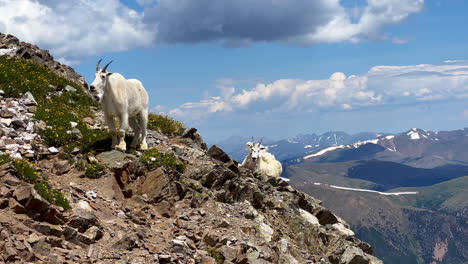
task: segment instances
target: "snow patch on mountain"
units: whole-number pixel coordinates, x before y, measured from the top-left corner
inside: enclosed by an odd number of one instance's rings
[[[347,146],[343,145],[338,145],[340,146],[335,146],[323,149],[316,153],[309,155],[305,156],[304,159],[307,159],[313,157],[319,156],[324,154],[330,151],[332,151],[336,149],[344,148]]]
[[[362,192],[368,192],[375,193],[388,196],[392,195],[396,196],[401,195],[412,195],[420,193],[415,191],[413,192],[382,192],[371,190],[365,189],[361,189],[345,187],[333,185],[326,184],[315,182],[314,185],[319,186],[324,185],[322,186],[327,186],[335,189],[348,190]]]

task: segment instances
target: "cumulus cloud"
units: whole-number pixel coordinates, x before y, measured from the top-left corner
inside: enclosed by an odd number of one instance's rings
[[[186,103],[177,108],[170,111],[172,115],[185,119],[205,117],[218,113],[238,111],[255,111],[288,113],[325,111],[347,111],[364,107],[391,105],[410,104],[420,102],[468,98],[468,61],[448,61],[435,65],[426,64],[406,66],[374,66],[366,74],[346,76],[343,72],[333,73],[327,80],[282,79],[267,83],[259,83],[249,89],[243,89],[236,92],[235,82],[223,80],[219,86],[220,90],[220,96],[216,96],[197,102]]]
[[[257,0],[160,0],[157,5],[145,10],[144,22],[154,27],[157,41],[172,43],[185,43],[222,40],[229,45],[236,45],[254,42],[280,42],[309,45],[310,44],[348,41],[355,42],[365,39],[389,39],[381,33],[384,26],[400,23],[410,15],[421,11],[425,0],[369,0],[366,5],[358,8],[345,8],[339,0],[307,0],[285,1]],[[395,37],[394,41],[401,41]]]
[[[122,51],[158,43],[188,43],[214,41],[220,41],[231,46],[245,45],[254,42],[277,42],[304,45],[339,42],[356,42],[367,39],[390,39],[398,43],[400,39],[383,35],[382,30],[386,26],[403,22],[410,15],[421,11],[425,0],[370,0],[362,6],[350,8],[343,6],[342,1],[336,0],[298,0],[294,1],[258,0],[136,0],[137,4],[144,7],[144,11],[139,12],[124,5],[122,0],[66,0],[0,0],[0,32],[16,35],[21,39],[51,50],[54,55],[71,61],[73,57],[87,56],[109,51]]]
[[[0,0],[0,31],[15,35],[23,41],[27,41],[51,50],[53,55],[69,60],[74,57],[87,56],[112,51],[122,51],[138,47],[149,45],[153,42],[154,35],[142,21],[144,15],[127,7],[117,0],[69,0],[65,1],[57,0]]]

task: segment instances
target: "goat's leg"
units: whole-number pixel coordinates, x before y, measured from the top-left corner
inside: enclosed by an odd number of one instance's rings
[[[140,129],[139,125],[137,121],[137,117],[129,117],[129,124],[132,129],[133,129],[134,133],[134,137],[130,146],[132,148],[136,149],[140,143]]]
[[[125,112],[120,115],[120,128],[118,132],[119,139],[119,143],[116,148],[122,151],[126,151],[125,133],[127,128],[128,128],[128,114],[129,113]]]
[[[104,117],[110,133],[112,138],[112,143],[111,148],[114,149],[117,144],[117,135],[115,126],[115,122],[114,117],[108,114],[104,113]]]
[[[146,140],[147,133],[148,115],[148,111],[149,110],[145,109],[140,112],[140,120],[141,138],[141,142],[140,149],[143,150],[147,150],[148,148],[148,146]]]

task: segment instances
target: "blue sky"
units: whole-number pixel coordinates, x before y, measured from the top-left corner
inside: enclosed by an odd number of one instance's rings
[[[300,133],[319,133],[336,130],[352,133],[364,131],[399,133],[413,127],[435,130],[467,128],[468,118],[468,37],[466,33],[468,2],[461,0],[373,0],[365,1],[299,0],[291,1],[269,0],[100,0],[94,1],[76,0],[70,1],[48,0],[0,0],[0,32],[13,34],[21,39],[50,50],[54,57],[70,64],[90,82],[94,76],[95,64],[99,58],[115,61],[108,70],[122,73],[126,77],[140,79],[150,94],[150,108],[154,111],[171,115],[200,130],[205,139],[212,142],[234,135],[288,138]]]

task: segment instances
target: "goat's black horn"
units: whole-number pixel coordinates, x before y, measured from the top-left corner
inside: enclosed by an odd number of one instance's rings
[[[261,146],[263,139],[262,137],[259,143]]]
[[[100,67],[99,65],[102,60],[102,58],[97,62],[96,67],[96,71],[99,71]]]
[[[102,71],[105,72],[106,72],[107,67],[114,61],[112,60],[106,65],[105,65]]]

